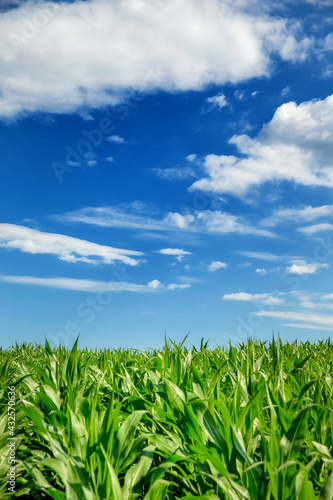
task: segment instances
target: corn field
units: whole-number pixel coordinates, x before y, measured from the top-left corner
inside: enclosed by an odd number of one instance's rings
[[[68,500],[129,500],[198,499],[254,500],[268,499],[333,500],[333,344],[328,340],[316,343],[285,343],[273,339],[271,343],[252,340],[232,346],[209,349],[203,340],[199,349],[166,341],[162,350],[78,350],[76,341],[71,351],[62,346],[52,349],[46,340],[45,346],[25,344],[0,351],[0,499],[19,498]],[[8,491],[8,387],[15,387],[16,491]]]

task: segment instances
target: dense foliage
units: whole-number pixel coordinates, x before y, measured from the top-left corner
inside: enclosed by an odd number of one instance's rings
[[[142,499],[149,500],[174,499],[305,499],[333,499],[333,346],[329,340],[317,343],[283,343],[274,340],[269,344],[251,340],[234,347],[208,349],[203,341],[199,350],[166,342],[163,349],[144,352],[132,350],[77,350],[77,341],[71,351],[63,347],[52,349],[46,341],[45,347],[25,344],[0,352],[0,456],[0,495],[1,499],[21,497],[37,499],[52,498],[56,500]],[[8,387],[16,386],[16,491],[8,493]]]

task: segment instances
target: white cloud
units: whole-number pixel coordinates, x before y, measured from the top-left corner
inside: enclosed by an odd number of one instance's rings
[[[250,258],[259,259],[267,261],[275,261],[280,260],[284,258],[284,256],[275,255],[268,252],[254,251],[256,252],[250,251],[238,251],[234,253]]]
[[[105,160],[112,163],[114,160],[115,159],[111,156],[107,157],[106,156]]]
[[[269,181],[281,182],[286,181],[310,187],[320,186],[333,187],[333,94],[322,100],[315,100],[302,103],[298,105],[294,102],[285,103],[277,109],[271,121],[263,127],[258,136],[254,139],[246,135],[233,136],[229,142],[238,148],[240,156],[230,156],[210,154],[205,157],[203,166],[206,176],[193,183],[189,190],[201,190],[214,193],[228,193],[243,198],[251,188],[258,187]]]
[[[224,269],[228,267],[227,263],[219,261],[211,261],[213,262],[209,265],[208,266],[208,270],[212,272],[215,272],[217,270],[224,268]]]
[[[298,323],[300,324],[294,323],[285,323],[281,325],[284,326],[295,328],[307,329],[322,330],[333,330],[333,327],[329,327],[314,325],[306,324]]]
[[[120,249],[91,242],[73,237],[60,234],[48,233],[22,226],[4,223],[0,225],[0,247],[8,249],[17,249],[23,252],[33,254],[51,254],[55,255],[61,260],[68,262],[82,262],[94,264],[100,263],[109,264],[119,261],[133,266],[138,264],[139,260],[133,258],[133,256],[141,256],[142,252],[130,250]]]
[[[127,282],[115,281],[104,281],[68,278],[62,277],[43,278],[28,276],[12,276],[0,275],[0,282],[3,282],[17,284],[41,286],[58,289],[75,291],[96,293],[107,292],[119,292],[123,291],[139,293],[154,292],[165,290],[180,290],[192,287],[189,283],[164,285],[159,280],[155,279],[151,281],[146,285],[136,284]]]
[[[192,253],[188,251],[182,250],[184,249],[170,248],[166,248],[158,251],[158,253],[164,254],[165,255],[180,256],[191,255]]]
[[[191,154],[187,156],[186,159],[188,161],[191,163],[195,162],[195,161],[197,157],[197,155],[195,154]]]
[[[304,0],[308,3],[315,4],[313,5],[326,7],[330,6],[333,6],[333,0]]]
[[[281,92],[281,96],[283,97],[287,95],[289,92],[290,94],[290,88],[291,87],[287,86],[286,87],[285,86]]]
[[[296,208],[287,208],[275,210],[270,217],[266,218],[261,221],[261,225],[268,227],[273,227],[280,223],[287,222],[297,222],[312,221],[322,217],[329,216],[333,216],[333,205],[324,205],[316,207],[308,206],[303,206]],[[302,231],[304,229],[298,229]]]
[[[184,289],[190,288],[192,286],[188,283],[184,283],[186,284],[171,284],[167,286],[167,289],[171,290]]]
[[[333,293],[325,295],[322,297],[324,300],[333,300]]]
[[[119,103],[134,90],[148,92],[158,89],[169,91],[198,90],[211,83],[220,85],[229,82],[234,83],[254,77],[266,76],[270,73],[272,56],[278,54],[282,59],[294,61],[305,59],[310,40],[300,38],[298,26],[280,18],[269,18],[268,13],[252,14],[231,2],[184,0],[170,0],[166,2],[154,0],[99,0],[68,2],[57,2],[28,0],[16,8],[0,15],[0,117],[12,117],[21,113],[39,111],[61,113],[77,111],[81,108],[99,108]]]
[[[149,282],[147,286],[150,288],[154,289],[158,289],[162,287],[163,286],[161,282],[159,280],[155,279],[150,282]]]
[[[187,167],[176,167],[172,168],[169,168],[165,169],[161,168],[156,168],[152,169],[158,176],[164,179],[169,180],[188,179],[192,177],[198,177],[197,173],[195,172],[193,168]]]
[[[333,230],[333,224],[327,223],[320,223],[322,224],[317,224],[305,227],[299,228],[298,227],[298,231],[302,232],[308,235],[309,235],[324,231],[329,231]]]
[[[295,321],[298,321],[302,323],[323,326],[330,326],[333,330],[333,316],[331,315],[317,313],[313,313],[289,311],[260,311],[255,313],[255,315],[260,316],[273,318],[284,319]]]
[[[67,278],[61,277],[47,278],[43,278],[28,276],[6,276],[0,275],[0,281],[10,283],[32,285],[41,286],[59,289],[63,289],[75,291],[88,292],[108,292],[106,291],[115,292],[123,291],[134,292],[151,292],[160,288],[156,284],[159,280],[155,280],[145,285],[140,285],[126,282],[110,281],[111,282],[103,281]]]
[[[262,276],[267,275],[267,270],[264,268],[258,268],[255,270],[255,274],[256,273]]]
[[[119,144],[121,144],[125,143],[125,139],[122,137],[118,135],[112,135],[108,137],[107,136],[107,141]]]
[[[296,261],[292,261],[292,265],[288,267],[287,267],[286,271],[291,274],[305,275],[308,274],[314,274],[321,268],[329,268],[328,264],[321,264],[317,262],[309,263],[303,260],[294,260]]]
[[[201,226],[205,228],[206,232],[220,234],[238,233],[243,234],[250,234],[268,237],[274,237],[275,235],[269,231],[260,229],[243,223],[239,217],[220,211],[215,211],[208,210],[197,213],[197,219]]]
[[[278,305],[283,304],[283,299],[278,297],[273,296],[268,293],[259,294],[255,294],[243,292],[236,293],[226,294],[221,298],[224,300],[244,301],[247,302],[257,302],[265,304]]]
[[[222,93],[217,94],[217,95],[207,98],[207,102],[220,109],[221,109],[226,106],[227,106],[228,103],[226,98],[224,94]]]
[[[245,92],[240,90],[236,90],[234,93],[234,97],[241,101],[242,100],[243,100],[245,96]]]
[[[82,223],[106,227],[115,227],[133,229],[142,229],[152,231],[178,231],[180,230],[195,233],[226,234],[249,234],[268,237],[275,237],[273,233],[265,229],[259,229],[246,223],[242,218],[224,212],[207,210],[202,212],[198,210],[184,215],[177,212],[170,212],[159,218],[150,216],[151,209],[139,202],[111,207],[88,207],[59,216],[53,218],[60,221]]]
[[[162,254],[167,255],[175,256],[178,261],[180,262],[183,260],[184,256],[191,255],[192,253],[193,252],[189,252],[182,249],[172,248],[168,248],[164,249],[161,249],[158,253]]]

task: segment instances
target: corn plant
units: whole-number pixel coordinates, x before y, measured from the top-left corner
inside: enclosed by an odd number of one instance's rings
[[[66,500],[132,500],[136,499],[155,500],[171,499],[280,500],[333,500],[333,346],[330,341],[284,343],[274,339],[269,343],[250,339],[246,342],[212,349],[203,340],[198,348],[165,340],[163,349],[142,351],[126,349],[78,350],[78,340],[70,351],[63,346],[52,349],[46,340],[45,346],[25,344],[0,351],[0,497]],[[10,385],[16,387],[16,492],[8,491],[8,464],[7,389]]]

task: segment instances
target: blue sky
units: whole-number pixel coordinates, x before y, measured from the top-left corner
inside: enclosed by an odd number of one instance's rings
[[[71,345],[79,332],[81,347],[160,347],[166,335],[178,341],[189,333],[188,344],[197,344],[203,336],[212,345],[243,341],[250,335],[266,340],[279,331],[283,340],[318,339],[333,334],[333,290],[332,285],[333,217],[333,4],[331,0],[287,2],[197,0],[100,0],[61,2],[20,0],[3,2],[0,11],[0,104],[1,207],[0,242],[1,345],[6,348],[14,342],[44,342],[45,335],[53,345]]]

